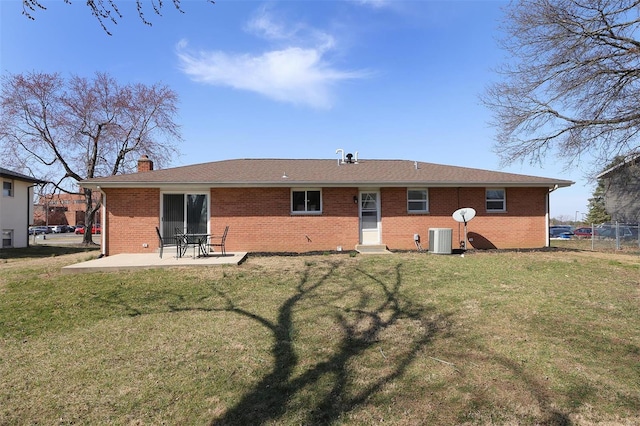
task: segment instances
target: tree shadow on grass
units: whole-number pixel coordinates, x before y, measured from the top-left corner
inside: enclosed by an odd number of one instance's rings
[[[340,262],[336,262],[323,276],[314,279],[309,276],[309,269],[302,277],[294,293],[280,305],[277,317],[274,321],[236,306],[232,300],[219,290],[217,294],[225,300],[226,306],[220,310],[233,313],[250,319],[270,332],[272,342],[271,351],[273,358],[272,368],[237,404],[220,417],[212,420],[211,425],[263,424],[281,419],[288,412],[290,402],[303,390],[311,388],[318,396],[312,406],[304,407],[302,424],[327,424],[335,421],[369,399],[387,384],[403,376],[418,354],[439,332],[437,319],[426,320],[427,316],[435,315],[434,309],[422,306],[402,295],[401,290],[402,282],[401,265],[397,266],[391,284],[361,270],[354,270],[354,274],[360,275],[358,282],[367,281],[366,285],[353,283],[332,295],[335,302],[348,293],[354,307],[344,308],[316,292],[322,287],[328,286]],[[304,303],[318,303],[330,307],[337,330],[334,335],[339,341],[333,354],[310,365],[306,370],[294,372],[301,362],[295,348],[294,328],[304,326],[294,323],[294,309]],[[381,334],[403,319],[419,321],[421,325],[419,334],[405,342],[392,366],[376,378],[370,378],[365,385],[353,386],[354,374],[349,367],[357,358],[378,345]]]
[[[531,420],[537,424],[551,426],[569,426],[573,424],[568,414],[562,411],[558,406],[558,401],[554,401],[552,393],[549,388],[549,383],[542,379],[534,376],[524,367],[522,363],[515,360],[496,353],[490,349],[484,348],[482,350],[483,355],[478,360],[481,364],[490,360],[510,373],[516,378],[518,383],[522,383],[529,394],[537,403],[540,413],[536,418]],[[586,386],[582,388],[583,394],[579,396],[577,392],[573,392],[571,396],[575,403],[579,405],[584,403],[587,399],[588,394],[592,394],[594,391]],[[492,397],[482,400],[482,395],[478,395],[479,401],[475,401],[482,406],[493,406]],[[463,419],[467,422],[473,419]],[[472,359],[479,358],[471,356]]]
[[[164,291],[152,297],[172,301],[167,304],[171,312],[195,311],[228,313],[254,322],[256,326],[268,331],[272,361],[268,372],[231,407],[223,415],[211,420],[211,425],[260,424],[295,421],[300,424],[329,424],[338,422],[378,396],[383,399],[393,398],[386,395],[394,381],[402,387],[404,375],[436,337],[450,334],[447,324],[450,314],[440,312],[433,306],[422,304],[403,293],[402,264],[395,265],[395,270],[374,275],[362,269],[345,270],[343,260],[327,263],[325,273],[316,268],[307,267],[289,296],[280,303],[275,316],[259,314],[257,309],[245,309],[235,302],[227,289],[219,282],[207,283],[208,291],[195,299],[178,292]],[[511,373],[536,401],[541,413],[530,421],[541,424],[562,426],[571,424],[569,415],[560,409],[545,381],[533,375],[520,363],[484,348],[479,351]],[[311,333],[316,325],[299,321],[299,313],[319,308],[332,320],[331,341],[325,345],[334,349],[329,355],[323,354],[310,360],[297,349],[305,345],[299,340],[300,330]],[[144,314],[114,290],[101,302],[122,307],[129,316]],[[495,401],[481,392],[474,396],[470,409],[477,405],[482,411],[478,415],[491,415]],[[578,383],[570,398],[577,404],[585,403],[593,389],[583,383]],[[371,354],[379,352],[385,363],[368,366],[372,376],[362,377],[362,372],[354,369],[354,365],[372,361]],[[408,321],[418,331],[404,334],[396,339],[397,345],[389,344],[389,336],[406,330]],[[488,362],[484,355],[480,361]],[[208,305],[215,298],[215,305]]]

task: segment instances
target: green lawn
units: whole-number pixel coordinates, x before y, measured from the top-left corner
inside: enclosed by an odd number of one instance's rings
[[[165,269],[129,272],[62,275],[59,267],[98,255],[94,253],[40,253],[0,257],[0,424],[225,424],[258,425],[373,424],[414,425],[418,424],[629,425],[640,423],[640,257],[577,251],[481,252],[461,256],[407,253],[382,256],[350,255],[250,257],[240,266]]]

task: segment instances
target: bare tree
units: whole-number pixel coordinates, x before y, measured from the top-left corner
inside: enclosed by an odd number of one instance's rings
[[[506,9],[503,45],[510,57],[500,70],[502,80],[489,87],[482,101],[494,111],[493,123],[498,129],[496,149],[504,164],[526,160],[539,164],[546,155],[555,152],[562,156],[568,167],[588,152],[599,161],[594,167],[598,169],[616,155],[624,155],[638,150],[638,134],[640,127],[640,42],[637,38],[640,33],[640,2],[627,0],[524,0],[512,2]]]
[[[113,24],[117,24],[118,20],[124,18],[118,7],[119,0],[86,0],[86,5],[90,8],[92,15],[96,18],[103,29],[109,36],[112,33],[107,29],[106,22],[109,21]],[[46,6],[43,3],[47,0],[22,0],[23,8],[22,14],[31,20],[35,20],[34,13],[38,10],[46,10]],[[136,6],[138,14],[143,23],[150,26],[152,25],[145,15],[144,0],[136,0]],[[162,16],[162,11],[164,4],[164,0],[149,0],[152,9],[156,15]],[[181,6],[182,0],[171,0],[174,6],[179,12],[184,13]],[[214,5],[214,0],[203,0]],[[72,4],[72,0],[64,0],[65,3]]]
[[[4,162],[48,182],[56,190],[84,195],[86,201],[85,222],[86,230],[83,243],[92,244],[91,228],[100,203],[95,203],[90,189],[78,187],[78,182],[89,178],[113,175],[134,171],[140,155],[153,152],[154,160],[159,166],[169,163],[176,153],[176,143],[181,140],[179,125],[174,121],[177,114],[177,94],[166,86],[159,84],[149,86],[142,84],[119,85],[113,78],[103,73],[97,73],[92,80],[76,76],[64,80],[59,74],[29,73],[3,76],[1,81],[0,104],[0,152]]]

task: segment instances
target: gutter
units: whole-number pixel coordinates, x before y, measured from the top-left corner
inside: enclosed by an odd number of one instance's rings
[[[636,161],[640,158],[640,154],[635,153],[637,154],[633,154],[626,156],[624,160],[620,163],[602,172],[598,175],[597,174],[596,179],[601,179],[613,171],[618,169],[631,163],[638,162]]]
[[[81,186],[91,188],[97,188],[101,186],[107,188],[173,188],[177,189],[186,188],[222,188],[295,187],[306,186],[334,188],[347,187],[410,187],[423,186],[436,188],[483,187],[525,187],[529,188],[538,187],[550,188],[550,192],[563,187],[568,187],[575,183],[570,181],[557,183],[539,182],[446,182],[420,181],[359,181],[339,182],[288,180],[290,181],[283,181],[244,182],[240,181],[232,182],[198,182],[194,181],[172,182],[152,182],[148,181],[142,182],[102,182],[98,184],[84,181]]]

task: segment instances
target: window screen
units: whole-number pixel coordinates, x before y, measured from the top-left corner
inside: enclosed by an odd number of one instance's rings
[[[409,189],[407,193],[408,207],[407,207],[409,212],[428,212],[428,191],[425,189]]]
[[[486,207],[487,211],[506,211],[505,194],[505,189],[486,189]]]
[[[292,190],[292,204],[291,208],[292,212],[298,212],[302,213],[307,212],[321,212],[321,190]]]

